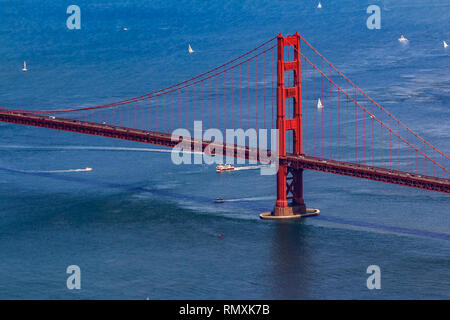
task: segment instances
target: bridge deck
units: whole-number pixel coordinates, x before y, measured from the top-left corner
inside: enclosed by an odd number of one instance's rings
[[[323,159],[309,156],[297,156],[289,155],[284,159],[280,159],[280,162],[284,162],[288,165],[294,167],[360,178],[405,186],[446,193],[450,193],[450,179],[440,178],[381,168],[341,161]],[[159,132],[150,131],[120,127],[97,123],[38,115],[30,113],[0,110],[0,121],[17,124],[88,134],[157,145],[174,148],[180,141],[173,141],[171,135]],[[234,156],[250,159],[261,161],[258,150],[234,145]],[[211,143],[207,141],[201,141],[202,152]],[[195,143],[194,139],[189,139],[193,149],[195,149]],[[216,144],[216,146],[221,146],[221,144]]]

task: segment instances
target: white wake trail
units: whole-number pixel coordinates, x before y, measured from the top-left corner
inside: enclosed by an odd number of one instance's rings
[[[249,198],[245,198],[229,199],[225,199],[222,201],[227,202],[233,202],[250,201],[254,201],[269,200],[273,200],[276,198],[274,197],[247,197]]]
[[[270,168],[270,165],[253,165],[251,166],[247,166],[235,167],[233,171],[248,170],[254,170],[264,168]],[[231,170],[230,172],[232,172]]]
[[[81,172],[89,172],[93,170],[92,168],[86,167],[88,168],[80,169],[72,169],[54,170],[17,170],[19,171],[27,173],[62,173]]]

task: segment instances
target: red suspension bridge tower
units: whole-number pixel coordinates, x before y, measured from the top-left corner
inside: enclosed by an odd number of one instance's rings
[[[304,202],[303,195],[303,169],[290,166],[286,158],[287,152],[286,147],[288,138],[292,141],[288,144],[292,145],[292,156],[301,156],[303,153],[302,126],[302,94],[301,71],[300,36],[297,32],[295,35],[283,37],[281,34],[277,37],[277,118],[276,123],[278,131],[278,142],[279,164],[277,175],[277,198],[273,212],[268,212],[261,214],[261,218],[266,219],[275,219],[298,218],[304,216],[316,215],[321,212],[317,209],[307,209]],[[284,61],[285,51],[285,47],[293,47],[294,55],[293,61]],[[293,83],[291,87],[289,83],[285,86],[286,72],[293,72]],[[289,115],[287,100],[292,99],[292,111]],[[286,134],[291,131],[293,134]]]
[[[450,194],[450,173],[448,169],[450,157],[425,140],[378,104],[345,76],[300,35],[296,33],[290,36],[273,38],[240,56],[206,72],[177,84],[136,97],[103,105],[59,110],[17,110],[0,108],[0,122],[40,127],[138,142],[174,148],[180,142],[173,140],[173,128],[192,129],[191,120],[209,120],[208,128],[227,127],[227,118],[235,130],[235,120],[239,119],[238,128],[277,128],[279,169],[277,173],[277,198],[273,211],[261,214],[261,218],[270,219],[296,218],[320,214],[318,209],[306,209],[303,197],[303,169],[411,187]],[[234,157],[254,160],[254,154],[261,155],[265,150],[251,147],[245,142],[230,145],[234,148]],[[190,137],[183,137],[196,150],[197,140]],[[271,119],[270,124],[266,123],[266,108],[270,105]],[[201,150],[206,152],[209,141],[203,141]],[[258,97],[260,107],[262,99],[263,112],[258,112]],[[247,125],[242,123],[247,114]],[[276,119],[272,116],[276,108]]]

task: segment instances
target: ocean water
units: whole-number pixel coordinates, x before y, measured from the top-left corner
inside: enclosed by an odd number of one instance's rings
[[[321,209],[321,216],[295,221],[276,223],[259,220],[259,213],[271,209],[275,200],[275,178],[250,170],[218,175],[214,167],[205,165],[177,166],[170,161],[170,153],[157,147],[103,138],[0,123],[0,299],[399,299],[450,299],[450,199],[448,195],[309,171],[304,173],[305,199],[308,206]],[[443,1],[398,0],[386,1],[321,1],[324,7],[318,11],[316,1],[137,1],[81,1],[71,2],[2,0],[0,6],[0,106],[23,109],[46,109],[100,104],[143,94],[175,83],[219,65],[277,35],[299,32],[357,85],[406,124],[446,153],[450,153],[450,50],[444,50],[441,40],[450,40],[450,3]],[[66,28],[66,7],[75,3],[81,8],[82,30],[71,31]],[[368,30],[366,9],[372,3],[381,7],[381,30]],[[81,290],[68,290],[66,269],[70,264],[81,267]],[[367,290],[368,265],[378,265],[381,270],[381,290]],[[408,45],[400,45],[397,39],[402,33],[410,40]],[[196,51],[195,55],[186,55],[188,42]],[[217,196],[229,200],[222,204],[212,203]],[[24,59],[28,64],[29,72],[20,72]],[[93,171],[70,171],[88,167]]]

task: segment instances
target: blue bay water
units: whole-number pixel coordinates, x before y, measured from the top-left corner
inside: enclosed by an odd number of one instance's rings
[[[175,166],[170,159],[170,154],[153,146],[36,128],[0,124],[0,298],[39,299],[168,299],[217,299],[222,298],[295,299],[450,298],[450,199],[448,195],[315,172],[304,173],[305,199],[307,206],[321,209],[321,216],[295,222],[275,223],[260,221],[258,213],[272,209],[275,199],[275,177],[259,175],[257,169],[218,175],[212,165]],[[0,106],[24,109],[43,109],[96,105],[143,94],[175,83],[215,67],[277,35],[299,32],[357,85],[406,124],[446,153],[450,153],[450,67],[450,51],[443,49],[442,40],[450,41],[450,4],[443,1],[322,1],[323,9],[316,10],[317,1],[77,1],[82,13],[82,30],[72,31],[66,28],[66,9],[72,2],[2,0],[0,9]],[[71,291],[66,288],[66,267],[73,264],[79,265],[82,272],[82,289]],[[368,290],[366,268],[373,264],[379,265],[382,273],[382,290]],[[381,30],[368,30],[366,7],[377,3],[382,10]],[[93,171],[58,173],[53,171],[91,167]],[[402,33],[410,40],[407,46],[400,45],[397,39]],[[196,51],[195,55],[186,55],[189,42]],[[217,196],[229,200],[222,204],[212,203]],[[30,70],[24,74],[20,70],[25,59]]]

